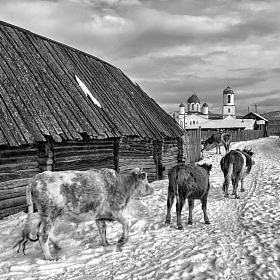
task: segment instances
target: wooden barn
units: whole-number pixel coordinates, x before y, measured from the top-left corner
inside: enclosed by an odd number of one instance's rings
[[[263,137],[267,137],[268,135],[268,125],[269,121],[267,119],[260,115],[254,112],[249,112],[249,113],[245,115],[242,119],[252,119],[256,121],[256,129],[258,130],[262,130],[263,132]]]
[[[136,84],[131,81],[119,68],[81,51],[4,22],[0,22],[0,213],[0,218],[26,209],[25,194],[26,185],[35,174],[47,170],[82,170],[106,167],[122,172],[142,165],[151,180],[165,177],[171,166],[182,160],[182,130],[174,119],[170,116]]]

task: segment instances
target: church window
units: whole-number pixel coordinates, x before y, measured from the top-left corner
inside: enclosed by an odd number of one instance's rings
[[[231,103],[231,97],[232,96],[228,95],[228,103]]]
[[[228,113],[230,113],[230,108],[228,108]]]
[[[188,111],[190,111],[190,104],[188,104]]]
[[[192,111],[194,111],[194,104],[192,104]]]
[[[199,111],[199,105],[197,103],[197,111]]]

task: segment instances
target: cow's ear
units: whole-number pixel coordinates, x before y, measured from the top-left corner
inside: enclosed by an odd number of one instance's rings
[[[147,174],[145,173],[141,173],[140,175],[139,173],[139,177],[141,180],[145,180],[147,176]]]

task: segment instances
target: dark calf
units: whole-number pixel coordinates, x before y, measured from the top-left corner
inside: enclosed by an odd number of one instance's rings
[[[181,212],[187,198],[188,199],[189,211],[188,225],[193,223],[192,213],[194,206],[194,199],[200,199],[202,204],[202,208],[204,215],[204,220],[206,224],[210,224],[206,211],[207,211],[207,198],[210,187],[209,178],[209,173],[213,165],[204,164],[200,166],[199,165],[189,164],[185,165],[183,164],[181,165],[177,165],[171,168],[168,173],[169,183],[168,190],[167,207],[166,224],[170,225],[171,217],[170,213],[174,201],[174,197],[176,197],[176,202],[177,224],[178,229],[183,229],[181,218]]]
[[[231,134],[227,133],[218,133],[214,134],[206,140],[204,141],[202,141],[202,145],[204,146],[201,151],[202,152],[206,149],[211,145],[214,144],[216,148],[216,153],[219,154],[221,153],[220,148],[220,144],[222,143],[225,149],[225,152],[228,153],[230,146],[231,138]]]

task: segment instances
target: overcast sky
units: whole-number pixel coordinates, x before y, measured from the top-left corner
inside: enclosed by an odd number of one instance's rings
[[[251,111],[255,110],[254,104],[258,104],[258,113],[280,110],[280,1],[233,0],[51,0],[0,0],[0,20],[13,24],[87,52],[116,66],[137,83],[168,112],[178,110],[179,103],[184,102],[191,96],[193,89],[202,103],[208,102],[210,112],[221,113],[223,91],[229,83],[235,94],[236,111],[240,114],[246,114],[249,106]]]

